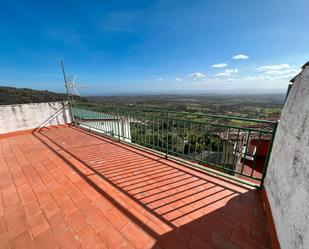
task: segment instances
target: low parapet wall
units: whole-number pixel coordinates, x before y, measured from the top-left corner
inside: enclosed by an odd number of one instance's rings
[[[28,130],[44,127],[55,125],[61,125],[71,123],[71,119],[68,107],[68,102],[50,102],[46,103],[34,103],[28,104],[6,105],[0,105],[0,134],[10,133],[19,131]]]
[[[276,134],[265,183],[265,187],[276,229],[278,239],[282,249],[302,249],[309,248],[309,62],[303,66],[302,72],[293,79],[293,85],[291,88],[284,107]]]

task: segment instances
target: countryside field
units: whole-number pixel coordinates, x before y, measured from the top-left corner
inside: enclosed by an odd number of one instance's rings
[[[274,119],[279,117],[285,100],[285,94],[253,94],[231,95],[207,94],[187,94],[185,95],[149,95],[127,96],[101,96],[87,97],[88,105],[93,106],[122,106],[138,108],[166,110],[184,112],[202,113],[207,114],[222,115],[237,116],[251,118]]]

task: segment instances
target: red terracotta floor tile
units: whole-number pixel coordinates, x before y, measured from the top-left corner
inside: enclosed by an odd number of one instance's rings
[[[33,247],[33,243],[29,230],[25,230],[24,232],[18,235],[18,236],[11,240],[11,248],[14,249],[28,249]]]
[[[174,238],[171,238],[168,243],[166,247],[164,248],[169,249],[184,249],[188,248],[185,244]]]
[[[115,249],[123,247],[128,245],[129,243],[121,234],[121,233],[116,230],[112,225],[109,224],[103,228],[100,232],[99,234],[100,238],[104,241],[109,248],[115,248]]]
[[[48,203],[53,201],[53,200],[50,194],[47,190],[39,188],[35,194],[36,194],[37,199],[40,204],[40,205],[44,205]]]
[[[76,233],[88,226],[88,222],[87,221],[86,216],[79,211],[77,211],[68,217],[68,221],[70,225],[75,232]]]
[[[215,247],[211,245],[211,243],[206,241],[195,235],[192,235],[192,236],[189,242],[189,248],[192,249],[203,249],[207,248],[208,249],[213,249],[211,248],[215,249]]]
[[[37,215],[41,214],[42,212],[40,207],[37,202],[33,201],[35,202],[32,202],[25,206],[24,209],[26,216],[28,220]]]
[[[145,232],[136,225],[132,223],[130,223],[124,227],[121,231],[121,232],[126,239],[136,248],[143,249],[141,248],[145,248],[145,246],[150,238],[148,236]]]
[[[112,208],[106,215],[107,218],[112,225],[113,223],[113,226],[119,230],[120,230],[130,222],[130,220],[120,211],[116,208]]]
[[[5,222],[5,218],[3,214],[1,217],[0,215],[0,234],[7,232],[6,223]]]
[[[60,212],[60,208],[58,206],[55,201],[51,200],[51,201],[47,203],[42,205],[41,207],[44,212],[45,216],[48,218],[49,218]]]
[[[271,248],[267,227],[259,193],[255,190],[226,181],[167,160],[159,156],[86,132],[74,127],[64,128],[45,128],[35,133],[0,139],[0,248],[31,248],[32,244],[36,248],[107,248],[111,249],[126,248],[160,249],[185,248],[191,249],[208,248],[224,249],[253,248]]]
[[[37,249],[55,249],[59,248],[59,245],[58,245],[56,240],[51,230],[46,230],[46,231],[42,233],[34,239],[33,244],[34,248]]]
[[[5,215],[6,225],[8,230],[8,234],[9,238],[13,238],[19,235],[25,231],[27,226],[26,221],[26,217],[23,212],[19,204],[14,206],[11,206],[5,209]]]
[[[68,216],[72,214],[76,211],[78,210],[77,206],[74,204],[72,200],[68,198],[68,199],[65,200],[59,203],[59,205],[65,215]]]
[[[60,232],[66,228],[68,227],[68,222],[65,217],[62,213],[58,213],[53,216],[49,218],[48,217],[48,221],[51,227],[52,231],[56,234]]]
[[[230,240],[216,233],[212,233],[211,237],[211,241],[214,246],[219,249],[241,249],[242,247],[234,243]]]
[[[57,241],[61,248],[71,249],[79,248],[80,246],[80,242],[78,241],[78,237],[75,235],[71,229],[72,228],[68,228],[59,233],[55,236]]]
[[[31,229],[31,233],[34,238],[41,234],[42,233],[50,228],[50,227],[44,215],[40,214],[40,215],[34,217],[29,220],[29,225]]]
[[[235,231],[234,230],[232,237],[231,236],[231,241],[236,244],[243,248],[247,248],[260,249],[265,248],[264,246],[253,240],[252,239],[245,236],[242,236],[244,235],[239,233]]]
[[[8,249],[12,248],[10,246],[9,237],[8,239],[8,234],[6,233],[2,233],[0,236],[0,249]]]
[[[12,193],[12,194],[4,196],[3,197],[4,206],[6,207],[10,207],[8,206],[19,204],[21,202],[19,197],[17,193]]]
[[[101,240],[99,236],[94,232],[90,226],[88,226],[79,232],[78,231],[78,236],[81,244],[84,249],[98,249],[102,247],[105,243],[102,241]]]

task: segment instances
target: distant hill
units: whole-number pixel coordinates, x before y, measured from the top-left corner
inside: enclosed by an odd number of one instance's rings
[[[35,103],[46,102],[51,102],[67,100],[67,95],[63,93],[56,93],[45,90],[44,91],[36,90],[25,88],[17,88],[0,86],[0,105],[15,104]],[[78,101],[86,102],[87,100],[85,98],[77,96],[78,97],[76,97]]]

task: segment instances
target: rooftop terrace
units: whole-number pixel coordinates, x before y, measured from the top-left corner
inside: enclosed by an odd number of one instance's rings
[[[259,190],[168,160],[161,156],[120,143],[114,140],[96,135],[72,126],[58,126],[37,129],[31,133],[0,138],[0,183],[1,191],[0,214],[0,248],[108,248],[112,249],[123,248],[158,248],[175,249],[188,248],[192,249],[203,248],[270,248],[270,241],[263,207]]]
[[[300,74],[293,78],[279,122],[193,113],[180,113],[156,110],[140,110],[123,108],[80,105],[70,105],[66,102],[55,102],[0,106],[0,249],[29,248],[71,248],[88,249],[103,248],[116,249],[121,248],[160,249],[236,249],[242,248],[309,249],[309,156],[309,64],[305,63]]]

